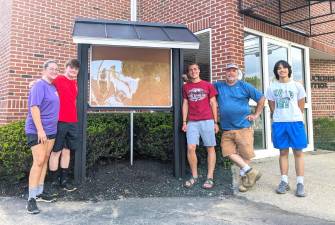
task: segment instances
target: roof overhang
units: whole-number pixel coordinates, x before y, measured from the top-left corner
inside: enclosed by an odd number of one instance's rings
[[[76,19],[73,31],[73,42],[79,44],[104,45],[113,46],[136,47],[180,49],[199,49],[199,40],[186,26],[182,25],[161,24],[153,23],[146,23],[122,21],[94,20],[86,19]]]

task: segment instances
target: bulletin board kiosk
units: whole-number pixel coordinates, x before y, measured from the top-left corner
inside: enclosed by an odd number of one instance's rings
[[[80,135],[80,147],[75,156],[75,182],[82,182],[86,175],[86,146],[87,110],[91,110],[132,111],[136,110],[151,111],[167,111],[173,113],[173,150],[174,154],[173,165],[173,172],[176,177],[181,177],[185,176],[186,148],[185,136],[181,130],[182,122],[181,112],[182,100],[182,92],[183,56],[182,49],[199,49],[199,42],[196,36],[184,25],[179,25],[118,21],[83,19],[76,19],[73,31],[73,40],[78,46],[78,59],[81,65],[78,80],[78,101],[77,101]]]

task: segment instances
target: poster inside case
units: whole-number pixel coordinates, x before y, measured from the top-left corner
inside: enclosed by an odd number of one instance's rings
[[[161,107],[163,108],[172,106],[172,87],[171,60],[170,49],[131,48],[123,47],[97,46],[92,46],[90,69],[90,98],[89,103],[91,107]]]

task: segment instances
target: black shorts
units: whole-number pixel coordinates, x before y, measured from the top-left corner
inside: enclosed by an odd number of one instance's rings
[[[27,144],[29,147],[30,148],[41,143],[38,142],[38,135],[36,134],[26,134],[27,140]],[[56,134],[51,134],[53,135],[47,135],[47,138],[51,140],[51,139],[55,139],[56,138]]]
[[[79,143],[78,136],[79,138],[78,131],[78,123],[58,122],[57,129],[57,134],[55,143],[53,149],[54,152],[58,152],[65,148],[69,149],[73,151],[77,150]]]

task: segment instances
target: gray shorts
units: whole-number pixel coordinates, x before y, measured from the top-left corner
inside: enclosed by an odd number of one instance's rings
[[[214,120],[202,120],[200,121],[189,121],[187,124],[187,130],[186,134],[187,138],[187,144],[192,144],[199,145],[199,138],[201,137],[202,140],[204,144],[204,146],[209,147],[216,146],[216,142],[214,126]]]

